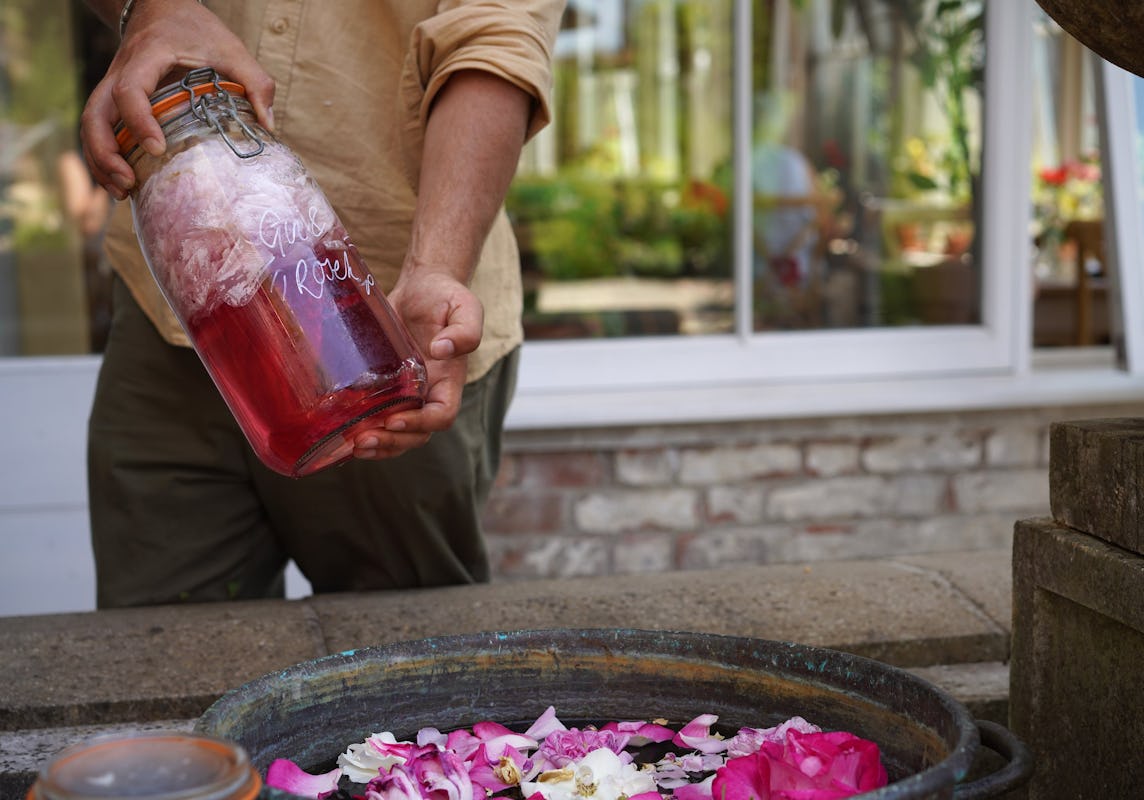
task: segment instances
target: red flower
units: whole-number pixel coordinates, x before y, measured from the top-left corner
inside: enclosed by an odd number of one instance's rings
[[[1069,171],[1068,164],[1053,168],[1043,168],[1039,171],[1038,175],[1041,181],[1052,186],[1063,186],[1069,177]]]
[[[886,785],[888,779],[876,744],[844,732],[816,733],[803,734],[791,729],[784,743],[766,742],[756,754],[730,759],[716,774],[711,788],[713,797],[719,800],[834,800],[848,797]]]

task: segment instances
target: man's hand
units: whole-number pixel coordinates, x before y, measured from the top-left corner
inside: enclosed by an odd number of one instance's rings
[[[121,120],[147,153],[161,155],[166,146],[162,131],[152,115],[149,96],[175,73],[209,65],[227,78],[243,85],[260,123],[272,128],[271,106],[275,84],[240,41],[214,14],[194,0],[136,0],[121,44],[104,77],[91,93],[81,118],[81,136],[85,158],[95,180],[118,199],[124,199],[135,183],[135,174],[119,153],[113,127]]]
[[[433,432],[449,429],[458,415],[466,376],[467,355],[475,350],[481,339],[483,324],[483,308],[477,298],[464,284],[445,272],[416,268],[407,264],[388,299],[406,325],[425,358],[428,374],[428,397],[422,409],[400,412],[386,419],[383,427],[366,431],[355,437],[354,457],[366,459],[390,458],[426,443]]]

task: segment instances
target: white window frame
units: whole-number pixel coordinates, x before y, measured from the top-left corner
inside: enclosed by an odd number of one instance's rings
[[[1141,392],[1139,387],[1114,370],[1086,365],[1078,372],[1032,369],[1032,276],[1029,238],[1033,0],[987,2],[982,187],[984,230],[980,232],[983,272],[981,325],[753,333],[746,304],[739,310],[735,335],[529,342],[524,345],[519,385],[508,423],[510,428],[550,428],[650,423],[674,423],[847,413],[882,413],[1094,400],[1119,402]],[[736,0],[735,109],[735,163],[737,175],[750,174],[750,0]],[[736,183],[734,248],[737,292],[750,297],[750,186],[742,179]]]

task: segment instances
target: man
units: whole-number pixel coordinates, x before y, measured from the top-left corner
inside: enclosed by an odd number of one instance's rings
[[[89,0],[103,20],[122,29],[122,46],[84,109],[81,129],[86,158],[94,177],[121,201],[133,190],[134,174],[119,154],[112,128],[120,119],[146,151],[158,155],[165,146],[147,97],[180,71],[207,65],[243,86],[260,122],[295,150],[326,193],[380,285],[428,360],[429,396],[423,409],[399,413],[356,438],[353,462],[295,481],[276,475],[256,461],[147,273],[131,228],[129,204],[120,203],[106,234],[106,250],[119,278],[112,327],[90,422],[89,485],[99,607],[281,595],[283,566],[292,557],[317,592],[423,586],[488,580],[488,566],[478,521],[497,467],[502,422],[512,393],[521,334],[519,260],[502,202],[525,140],[547,123],[551,52],[563,5],[559,0],[528,0],[507,4],[462,0],[355,0],[335,4],[301,0],[132,0]]]

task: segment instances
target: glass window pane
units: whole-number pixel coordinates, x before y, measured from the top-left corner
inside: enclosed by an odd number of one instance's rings
[[[754,321],[756,330],[918,325],[977,324],[981,317],[975,215],[979,205],[981,99],[984,59],[983,4],[976,0],[773,0],[754,2],[752,182],[754,195]]]
[[[1039,347],[1107,345],[1111,339],[1109,281],[1104,269],[1104,222],[1099,120],[1096,110],[1094,63],[1091,53],[1038,8],[1035,19],[1032,187],[1035,297],[1034,302],[1034,345]]]
[[[730,0],[570,0],[557,45],[553,124],[529,144],[506,205],[521,243],[526,292],[525,328],[528,339],[694,334],[731,331],[733,324],[730,211],[732,29]]]

